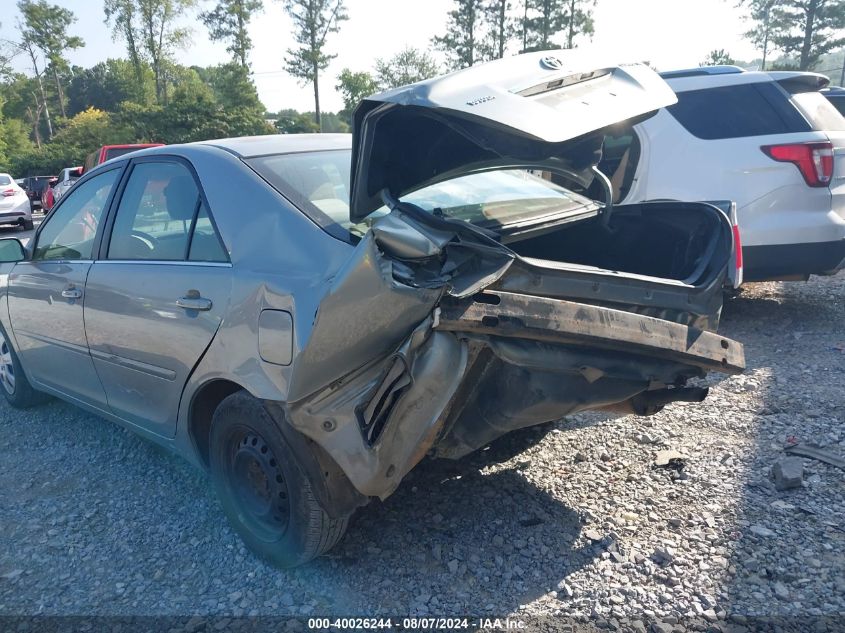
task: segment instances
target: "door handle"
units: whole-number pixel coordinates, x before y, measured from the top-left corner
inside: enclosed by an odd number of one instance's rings
[[[63,290],[61,294],[62,297],[68,299],[77,299],[81,298],[83,294],[81,290],[71,286]]]
[[[189,290],[186,296],[179,298],[176,302],[177,306],[187,310],[207,311],[211,309],[212,305],[212,301],[209,299],[203,298],[197,290]]]

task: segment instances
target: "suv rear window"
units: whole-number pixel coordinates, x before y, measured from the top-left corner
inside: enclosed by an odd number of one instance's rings
[[[717,87],[678,93],[678,103],[666,108],[684,128],[696,137],[710,140],[812,131],[810,125],[789,100],[788,94],[774,82],[756,83]]]

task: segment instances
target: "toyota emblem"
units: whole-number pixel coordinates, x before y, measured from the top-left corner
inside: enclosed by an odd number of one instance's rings
[[[552,56],[544,56],[540,61],[540,65],[544,68],[550,70],[559,70],[563,68],[563,63],[558,57]]]

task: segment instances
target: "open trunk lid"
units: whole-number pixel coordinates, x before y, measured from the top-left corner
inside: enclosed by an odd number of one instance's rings
[[[433,79],[374,95],[364,100],[354,112],[350,214],[352,221],[359,221],[383,205],[381,193],[385,189],[397,198],[433,183],[476,171],[512,166],[563,171],[587,184],[592,180],[591,169],[600,160],[602,136],[599,131],[615,123],[647,115],[676,102],[675,94],[655,72],[643,64],[602,64],[578,51],[546,51],[521,55],[476,66]]]

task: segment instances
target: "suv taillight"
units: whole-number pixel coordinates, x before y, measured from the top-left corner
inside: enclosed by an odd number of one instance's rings
[[[834,156],[832,142],[813,142],[762,146],[762,151],[776,161],[793,163],[797,166],[807,184],[812,187],[824,187],[829,185],[833,176]]]
[[[3,197],[10,197],[15,195],[17,191],[17,190],[13,188],[5,189],[2,193]]]

